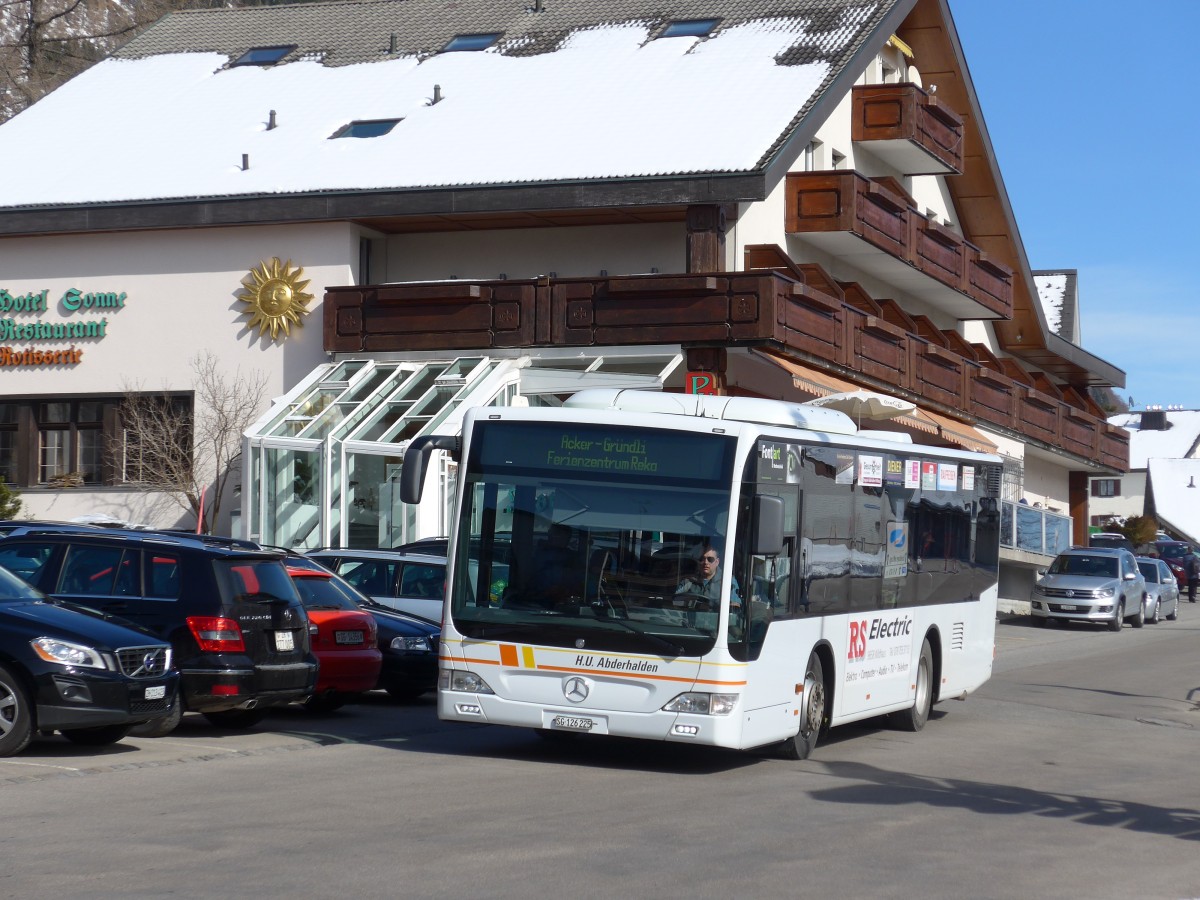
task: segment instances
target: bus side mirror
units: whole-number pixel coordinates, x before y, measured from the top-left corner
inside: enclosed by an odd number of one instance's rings
[[[413,504],[419,503],[430,457],[434,450],[448,450],[457,461],[460,450],[460,440],[457,436],[435,435],[428,435],[412,439],[404,453],[400,484],[400,494],[402,502]]]
[[[752,553],[758,556],[776,556],[783,552],[784,546],[783,526],[784,522],[784,504],[781,497],[766,495],[755,495],[753,499]]]

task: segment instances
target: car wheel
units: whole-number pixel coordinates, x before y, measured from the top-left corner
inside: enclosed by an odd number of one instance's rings
[[[1159,622],[1161,606],[1161,599],[1156,599],[1152,613],[1148,620],[1152,624],[1156,624]]]
[[[928,640],[923,641],[916,673],[916,690],[914,704],[910,709],[890,714],[889,721],[896,727],[905,731],[916,732],[921,730],[927,722],[932,705],[933,683],[932,651]]]
[[[1109,630],[1115,632],[1120,632],[1124,621],[1124,601],[1120,601],[1116,609],[1114,617],[1109,623]]]
[[[32,711],[27,692],[17,678],[5,668],[0,667],[0,757],[11,756],[21,752],[32,740],[33,734]]]
[[[1169,620],[1174,621],[1178,620],[1180,609],[1180,599],[1177,598],[1172,612],[1165,617]]]
[[[256,725],[266,717],[266,710],[254,709],[234,709],[214,712],[209,712],[202,714],[210,723],[221,728],[241,730],[250,728]]]
[[[121,740],[129,734],[132,726],[126,724],[61,730],[62,735],[68,740],[73,743],[86,746],[103,746],[115,743]]]
[[[805,674],[799,730],[796,735],[783,741],[781,748],[782,755],[787,759],[798,760],[807,759],[816,746],[819,735],[827,723],[827,695],[820,658],[815,652],[810,655]]]
[[[1142,628],[1145,622],[1145,599],[1144,597],[1139,601],[1137,613],[1133,618],[1131,622],[1133,628],[1137,629]]]
[[[165,716],[132,727],[130,734],[136,737],[147,737],[154,738],[166,736],[175,730],[182,718],[183,712],[183,698],[177,695],[172,711]]]
[[[1039,626],[1044,628],[1050,626],[1052,621],[1049,616],[1044,616],[1040,617],[1035,617],[1035,621]]]

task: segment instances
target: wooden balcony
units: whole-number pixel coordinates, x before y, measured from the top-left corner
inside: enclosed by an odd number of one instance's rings
[[[789,266],[786,274],[773,268],[778,255],[750,248],[747,264],[760,267],[743,272],[386,285],[330,288],[324,299],[324,349],[335,352],[478,351],[507,348],[671,344],[689,347],[761,347],[910,400],[930,410],[1062,450],[1100,466],[1128,470],[1128,434],[1111,426],[1072,391],[1060,391],[1040,373],[1001,371],[1016,363],[976,348],[953,332],[940,332],[926,317],[906,315],[893,300],[872,298],[857,284],[839,285],[817,266]]]
[[[870,152],[905,175],[935,174],[940,175],[961,174],[963,170],[962,146],[964,129],[962,119],[944,103],[913,83],[857,86],[852,89],[852,141],[863,143]]]
[[[853,171],[791,173],[787,176],[785,230],[900,289],[926,300],[955,319],[1012,319],[1013,271],[952,230],[923,216],[897,187],[867,178]]]

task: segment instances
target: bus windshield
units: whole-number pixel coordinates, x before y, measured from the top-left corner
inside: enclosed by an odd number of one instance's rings
[[[460,509],[450,611],[455,627],[466,637],[672,656],[704,654],[715,644],[721,599],[715,588],[702,595],[696,588],[704,556],[725,544],[731,498],[734,439],[714,434],[606,427],[568,423],[485,421],[476,424],[467,461],[466,488]]]

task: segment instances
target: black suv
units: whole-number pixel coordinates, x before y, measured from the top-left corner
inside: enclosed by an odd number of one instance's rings
[[[134,725],[170,717],[178,706],[178,674],[171,666],[172,647],[161,640],[50,601],[35,589],[0,567],[0,756],[12,756],[26,747],[36,732],[60,731],[71,742],[88,745],[102,745],[121,740]]]
[[[155,736],[171,732],[185,709],[202,713],[213,723],[224,727],[249,727],[264,718],[267,708],[310,696],[316,682],[317,662],[310,649],[307,616],[278,551],[246,549],[200,537],[107,529],[97,532],[29,532],[0,540],[0,564],[48,595],[128,621],[170,642],[181,677],[182,702],[174,715],[137,729],[139,734]]]

